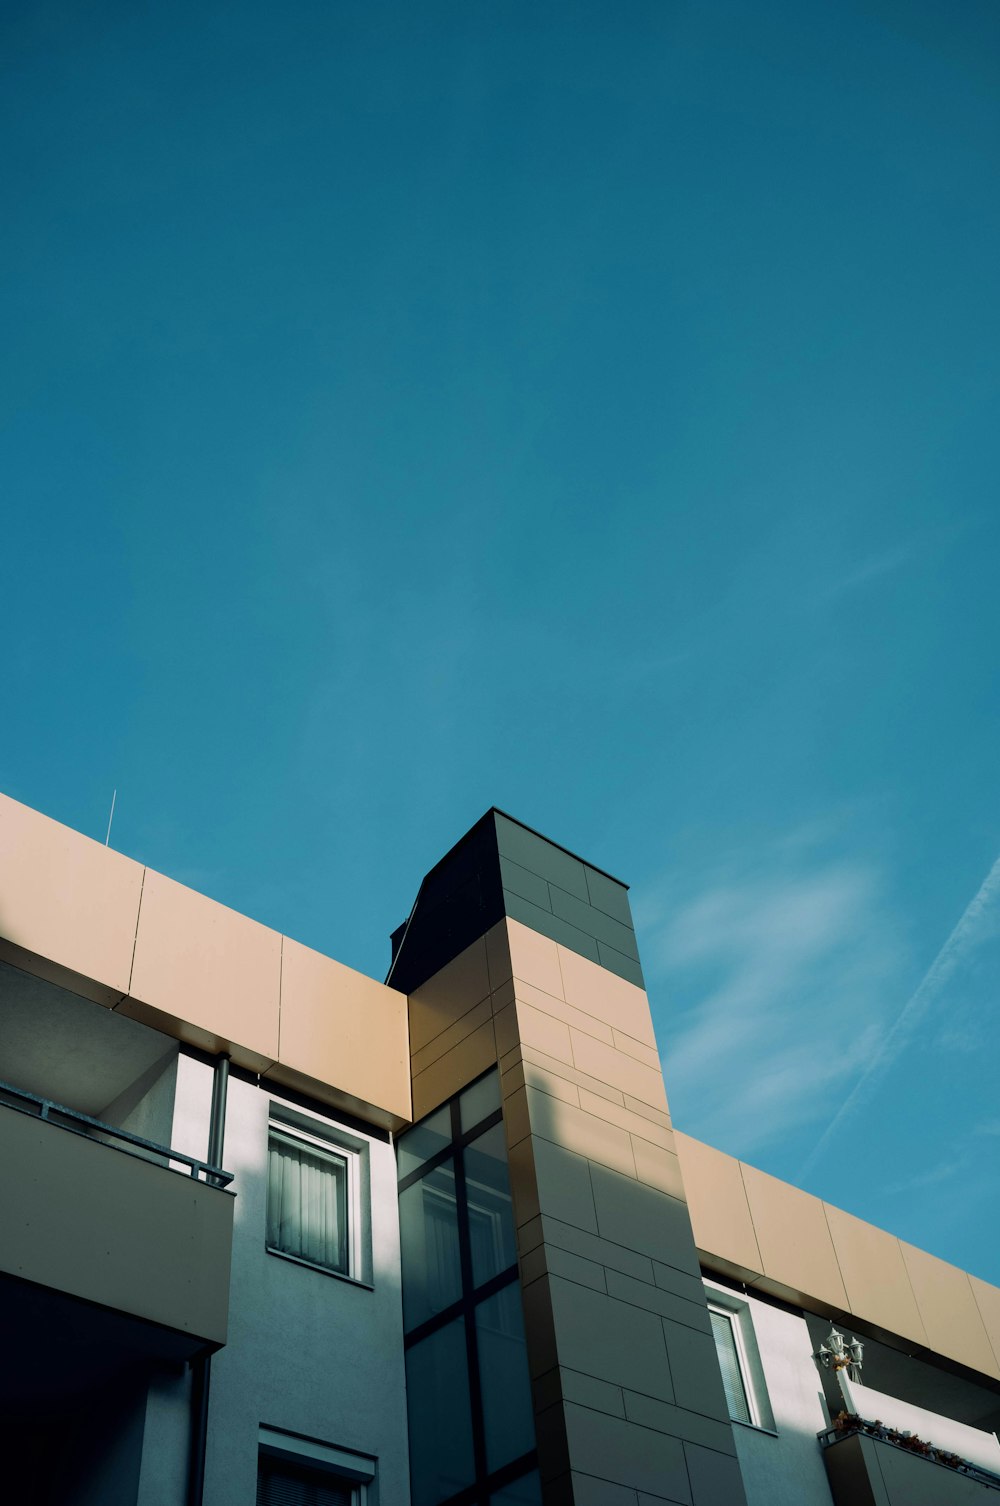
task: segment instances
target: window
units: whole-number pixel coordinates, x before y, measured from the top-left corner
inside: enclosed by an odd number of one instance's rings
[[[732,1420],[767,1431],[774,1432],[774,1421],[769,1402],[754,1331],[749,1303],[727,1289],[712,1282],[706,1282],[709,1312],[729,1415]]]
[[[375,1459],[266,1426],[259,1429],[259,1444],[256,1506],[374,1506]]]
[[[752,1422],[732,1313],[709,1309],[730,1419],[746,1423]]]
[[[493,1069],[398,1139],[399,1198],[412,1506],[534,1506],[540,1499],[532,1406],[498,1075]]]
[[[268,1138],[268,1164],[266,1244],[268,1251],[327,1272],[357,1280],[364,1280],[367,1263],[362,1216],[362,1179],[367,1168],[365,1143],[316,1120],[288,1111],[270,1122]]]
[[[294,1464],[262,1455],[259,1462],[256,1499],[256,1506],[358,1506],[359,1499],[357,1489],[353,1483],[338,1477],[331,1472]]]

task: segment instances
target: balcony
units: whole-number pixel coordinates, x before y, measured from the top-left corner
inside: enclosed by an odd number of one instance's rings
[[[7,1373],[16,1375],[22,1396],[34,1379],[48,1392],[55,1373],[89,1382],[101,1364],[130,1367],[180,1363],[201,1351],[218,1349],[226,1340],[234,1197],[227,1189],[230,1173],[14,1086],[0,1084],[0,1294],[0,1312],[8,1358]]]
[[[834,1427],[819,1436],[835,1506],[954,1506],[985,1501],[985,1493],[1000,1496],[1000,1443],[992,1433],[864,1385],[840,1368],[835,1377],[845,1406]]]
[[[989,1494],[1000,1504],[1000,1478],[969,1463],[947,1464],[931,1452],[916,1451],[905,1442],[894,1441],[887,1430],[853,1417],[845,1426],[819,1434],[834,1506],[985,1506]]]

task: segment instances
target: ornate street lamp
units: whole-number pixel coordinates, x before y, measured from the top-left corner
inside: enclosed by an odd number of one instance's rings
[[[814,1356],[824,1368],[836,1371],[847,1369],[849,1380],[860,1381],[860,1374],[863,1362],[863,1344],[853,1337],[848,1344],[843,1335],[833,1326],[831,1331]]]

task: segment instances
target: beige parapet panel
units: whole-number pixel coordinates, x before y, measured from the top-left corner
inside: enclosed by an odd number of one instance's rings
[[[989,1338],[994,1357],[994,1362],[997,1368],[995,1373],[1000,1374],[1000,1289],[987,1283],[979,1278],[970,1275],[970,1285]]]
[[[277,1060],[263,1075],[266,1079],[383,1123],[387,1128],[398,1129],[412,1118],[409,1065],[406,996],[285,936],[282,941],[279,1032]]]
[[[840,1311],[848,1308],[848,1297],[822,1201],[751,1166],[741,1165],[741,1171],[761,1259],[761,1274],[755,1284],[778,1295],[793,1294],[796,1301],[812,1296],[826,1309]]]
[[[281,960],[281,935],[272,930],[160,874],[147,869],[143,888],[129,995],[119,1007],[119,1011],[208,1052],[229,1051],[234,1061],[252,1071],[263,1072],[277,1059]]]
[[[396,1130],[411,1118],[406,996],[336,962],[0,794],[0,958],[209,1053],[227,1052],[237,1065]]]
[[[904,1241],[900,1241],[900,1250],[930,1347],[944,1353],[943,1346],[949,1345],[961,1352],[974,1369],[1000,1378],[1000,1373],[968,1273]]]
[[[4,795],[0,799],[0,958],[107,1007],[116,1004],[128,990],[143,876],[142,865]]]
[[[704,1259],[706,1252],[715,1252],[712,1258],[712,1269],[744,1282],[755,1282],[762,1273],[763,1267],[740,1165],[735,1159],[676,1130],[675,1138],[683,1172],[688,1203],[697,1246]]]
[[[735,1277],[785,1300],[837,1319],[859,1318],[890,1343],[944,1357],[981,1374],[1000,1380],[1000,1290],[844,1211],[678,1132],[676,1139],[699,1257],[706,1267]]]
[[[930,1347],[926,1332],[903,1259],[899,1241],[895,1236],[840,1209],[825,1204],[827,1217],[847,1295],[847,1311],[860,1316],[867,1316],[880,1327],[924,1347]],[[950,1353],[954,1346],[950,1346],[941,1353]]]

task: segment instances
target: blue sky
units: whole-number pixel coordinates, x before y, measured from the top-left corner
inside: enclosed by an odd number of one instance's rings
[[[0,115],[6,170],[0,475],[5,515],[0,611],[5,649],[0,787],[101,840],[117,786],[113,846],[377,977],[423,872],[494,802],[628,881],[677,1124],[998,1282],[1000,921],[997,645],[1000,41],[996,6],[908,0],[830,3],[491,4],[77,5],[7,5]]]

